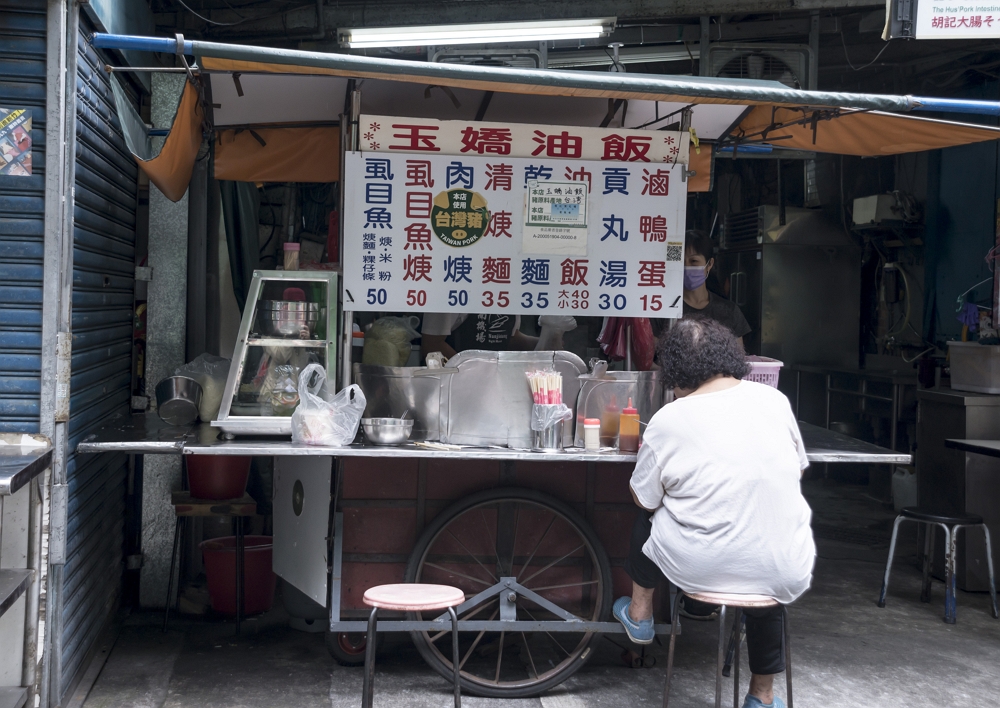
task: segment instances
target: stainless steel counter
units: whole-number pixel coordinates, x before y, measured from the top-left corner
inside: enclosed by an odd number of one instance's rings
[[[31,435],[33,439],[46,442],[45,446],[35,447],[23,447],[17,444],[21,438],[21,434],[0,434],[0,438],[7,444],[0,445],[0,496],[14,494],[33,478],[45,470],[51,464],[52,449],[47,440],[41,436]]]
[[[119,419],[79,443],[77,451],[83,453],[118,451],[149,454],[250,455],[365,457],[422,458],[485,460],[635,463],[635,454],[620,454],[615,451],[592,453],[579,448],[570,448],[558,453],[543,453],[499,447],[480,448],[468,447],[458,450],[438,450],[421,448],[411,444],[395,447],[356,445],[345,447],[331,447],[296,444],[281,438],[242,438],[234,440],[221,440],[218,430],[206,424],[185,428],[167,426],[156,415],[136,415]],[[893,451],[806,423],[800,423],[809,462],[851,462],[897,464],[911,464],[911,455]]]

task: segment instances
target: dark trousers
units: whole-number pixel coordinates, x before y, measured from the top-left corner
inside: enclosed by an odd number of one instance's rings
[[[759,609],[748,608],[743,610],[746,620],[746,637],[750,670],[752,674],[764,675],[780,673],[785,671],[782,616],[781,606]],[[651,589],[667,579],[657,565],[642,552],[642,548],[651,535],[652,513],[640,510],[633,525],[628,556],[625,563],[625,569],[630,578],[641,587]],[[694,601],[685,597],[685,606],[690,610]]]

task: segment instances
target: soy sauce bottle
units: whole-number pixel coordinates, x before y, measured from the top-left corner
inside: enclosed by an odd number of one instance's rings
[[[623,408],[619,417],[619,451],[634,453],[638,451],[640,435],[640,420],[638,412],[632,405],[632,399],[629,397],[627,406]]]

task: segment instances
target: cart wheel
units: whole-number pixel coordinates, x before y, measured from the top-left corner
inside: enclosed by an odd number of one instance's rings
[[[441,583],[461,588],[469,598],[497,584],[500,577],[515,577],[518,583],[565,610],[587,621],[603,621],[610,615],[612,582],[609,560],[593,529],[579,514],[559,500],[530,489],[508,488],[489,490],[461,499],[436,517],[418,541],[407,566],[406,582]],[[514,698],[535,696],[563,682],[586,662],[595,633],[562,633],[542,631],[460,633],[461,679],[463,692],[486,697]],[[451,630],[439,632],[411,632],[412,640],[427,663],[444,677],[452,680]],[[559,620],[553,613],[519,595],[516,610],[517,620]],[[460,614],[461,619],[497,620],[499,615],[499,598],[494,596]],[[440,612],[412,613],[412,619],[434,619]]]
[[[361,632],[327,632],[325,636],[326,647],[331,655],[341,666],[364,666],[366,650],[366,634]],[[377,637],[376,650],[382,641]]]

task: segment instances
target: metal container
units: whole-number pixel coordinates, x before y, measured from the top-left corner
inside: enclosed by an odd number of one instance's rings
[[[606,432],[609,423],[613,423],[614,435],[617,436],[618,416],[631,397],[634,408],[638,409],[642,429],[662,406],[673,399],[672,391],[664,391],[659,372],[654,371],[638,372],[608,371],[599,377],[579,376],[579,396],[577,400],[575,446],[584,447],[584,419],[589,418],[602,419],[602,445],[607,445]]]
[[[363,415],[368,418],[399,418],[407,410],[414,423],[410,439],[414,441],[438,441],[440,436],[439,417],[441,382],[453,369],[428,369],[424,367],[386,367],[371,365],[353,364],[354,380],[361,388],[366,397],[367,405]]]
[[[178,426],[188,425],[197,421],[202,395],[202,388],[198,382],[193,379],[182,376],[172,376],[163,379],[157,385],[155,390],[157,405],[157,411],[161,419],[171,425]]]
[[[441,380],[441,442],[477,446],[495,445],[528,450],[534,442],[530,422],[533,401],[525,372],[550,369],[563,375],[563,402],[572,409],[579,390],[579,376],[587,370],[584,362],[574,353],[563,351],[521,352],[503,352],[468,350],[460,353],[448,361],[449,368],[456,368],[457,372]],[[572,426],[564,426],[563,447],[572,446]]]
[[[278,300],[261,300],[258,305],[258,326],[264,336],[306,339],[311,338],[315,330],[320,317],[320,303],[310,302]]]
[[[532,450],[542,452],[557,452],[564,449],[563,441],[564,435],[565,421],[560,420],[551,426],[541,431],[532,430]]]
[[[409,419],[391,418],[363,418],[361,422],[368,441],[378,445],[398,445],[406,442],[409,438],[414,426],[414,421]]]

